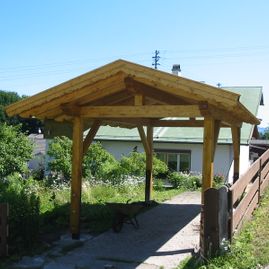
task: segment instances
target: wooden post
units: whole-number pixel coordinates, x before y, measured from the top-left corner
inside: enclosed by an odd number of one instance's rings
[[[259,182],[258,191],[258,204],[260,204],[261,196],[261,189],[262,175],[261,176],[262,168],[262,160],[263,159],[259,158],[259,165],[258,178]]]
[[[83,144],[83,123],[81,117],[75,117],[73,123],[73,136],[72,159],[72,170],[71,193],[71,211],[70,222],[72,238],[75,239],[80,239],[80,218],[81,196],[81,190],[82,168]]]
[[[202,178],[202,182],[201,205],[201,211],[200,234],[200,251],[202,256],[206,256],[206,253],[204,253],[205,247],[204,249],[205,244],[204,229],[204,194],[206,190],[212,187],[213,181],[214,155],[217,141],[218,137],[219,124],[215,122],[214,118],[208,116],[204,118],[204,127],[203,150],[203,161]]]
[[[153,159],[153,127],[147,127],[147,139],[149,150],[150,151],[146,153],[146,173],[145,192],[145,202],[148,203],[151,199],[153,182],[151,181],[153,180],[152,177]]]
[[[240,132],[241,128],[239,127],[233,126],[231,127],[232,135],[233,144],[234,160],[234,168],[233,179],[233,183],[235,183],[239,177],[240,161]]]
[[[9,209],[9,205],[6,203],[0,203],[0,257],[4,257],[8,255],[8,225]]]

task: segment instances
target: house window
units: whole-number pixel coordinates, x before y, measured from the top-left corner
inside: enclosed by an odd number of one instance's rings
[[[167,164],[168,167],[170,171],[177,171],[186,172],[190,172],[191,164],[191,152],[189,151],[180,151],[160,150],[155,150],[157,158],[158,158]]]

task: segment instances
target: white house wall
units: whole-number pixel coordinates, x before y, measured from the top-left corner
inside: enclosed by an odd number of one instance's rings
[[[247,171],[251,164],[251,161],[249,159],[250,151],[250,147],[247,145],[241,145],[240,148],[240,169],[239,169],[240,171],[239,175],[241,175],[245,173]],[[230,169],[228,178],[230,183],[234,182],[233,181],[233,172],[234,162],[232,161],[231,169]]]
[[[203,144],[191,144],[169,143],[161,143],[157,142],[159,143],[154,143],[154,149],[181,150],[191,150],[191,172],[202,172],[202,158]],[[227,177],[230,169],[233,158],[232,145],[217,145],[215,156],[214,167],[214,174],[221,174]],[[101,142],[104,148],[108,151],[113,155],[114,155],[116,159],[120,159],[124,155],[128,155],[136,146],[139,153],[144,151],[142,144],[140,142],[124,141],[107,141],[103,140]]]

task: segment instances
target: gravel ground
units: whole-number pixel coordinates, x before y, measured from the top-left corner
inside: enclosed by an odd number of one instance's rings
[[[124,225],[121,233],[113,233],[111,230],[93,238],[88,237],[84,238],[83,245],[78,244],[73,247],[66,248],[68,244],[72,245],[74,241],[64,238],[55,248],[40,256],[36,257],[26,257],[13,267],[17,268],[68,269],[101,269],[105,268],[124,269],[155,269],[159,268],[170,269],[174,268],[184,259],[191,254],[194,249],[198,247],[199,241],[199,232],[200,192],[185,192],[162,204],[138,216],[138,221],[141,227],[137,230],[131,225]],[[69,251],[62,251],[61,244]],[[33,268],[34,262],[36,262]]]

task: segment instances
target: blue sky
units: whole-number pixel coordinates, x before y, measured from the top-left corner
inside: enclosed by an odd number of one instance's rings
[[[233,86],[240,85],[264,87],[265,107],[261,109],[259,115],[263,120],[263,125],[269,125],[269,0],[228,0],[224,1],[208,0],[137,0],[133,1],[121,0],[23,0],[0,0],[0,90],[16,91],[21,94],[31,95],[107,63],[117,59],[121,58],[151,67],[153,54],[156,49],[160,51],[160,70],[170,72],[172,64],[177,63],[181,65],[183,76],[213,85],[220,83],[224,86]]]

